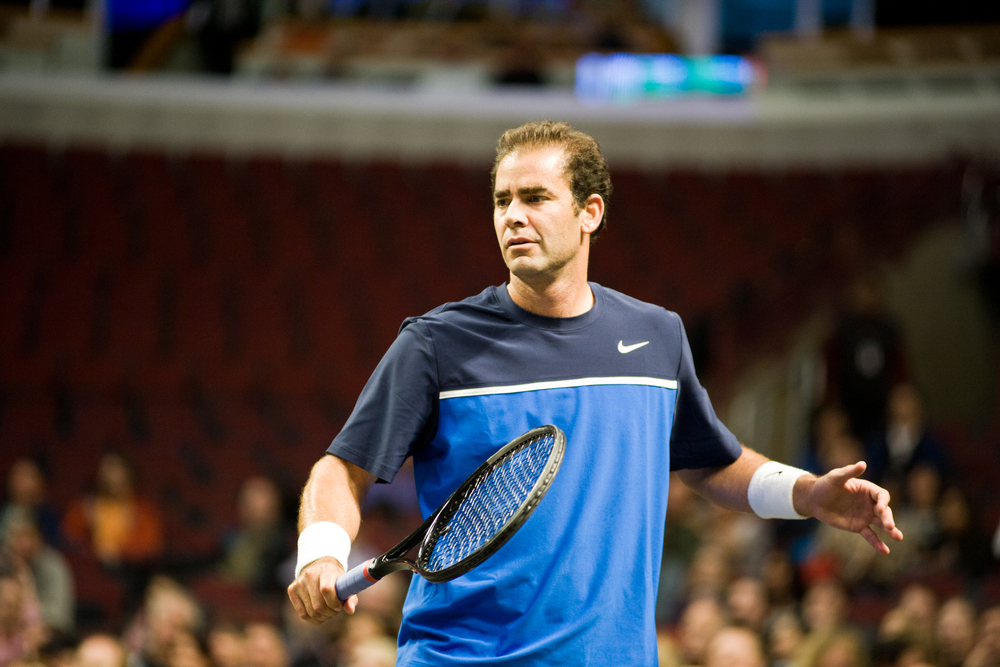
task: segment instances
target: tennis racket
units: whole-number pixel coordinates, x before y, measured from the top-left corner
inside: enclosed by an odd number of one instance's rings
[[[371,559],[340,576],[336,582],[337,595],[342,601],[372,585],[391,572],[410,570],[435,583],[448,581],[478,566],[507,542],[529,517],[549,488],[562,462],[566,444],[565,435],[558,427],[548,425],[531,430],[505,445],[474,471],[439,508],[411,534],[383,555]],[[417,547],[416,557],[410,560],[405,556]]]

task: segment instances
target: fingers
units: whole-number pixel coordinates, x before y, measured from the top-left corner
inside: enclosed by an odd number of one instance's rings
[[[885,544],[874,530],[870,526],[860,530],[860,535],[866,539],[875,551],[886,556],[889,552],[889,547]]]
[[[889,505],[890,499],[890,494],[884,489],[880,487],[872,485],[875,493],[875,505],[873,509],[878,527],[894,540],[899,541],[903,540],[903,535],[895,524],[893,513]]]
[[[335,581],[344,571],[337,562],[331,559],[327,562],[318,561],[306,567],[288,588],[288,595],[294,609],[301,619],[314,625],[318,625],[332,618],[344,609],[353,615],[358,599],[354,596],[344,604],[337,598]]]
[[[880,523],[880,527],[884,531],[895,541],[901,541],[903,538],[903,534],[895,524],[893,515],[891,509],[888,505],[888,500],[886,500],[886,504],[880,512],[876,506],[876,516]],[[888,497],[888,493],[884,494]]]

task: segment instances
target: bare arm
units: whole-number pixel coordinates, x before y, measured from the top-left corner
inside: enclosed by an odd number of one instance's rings
[[[695,492],[716,504],[730,510],[747,513],[752,513],[747,494],[750,480],[757,468],[769,459],[744,446],[741,456],[733,463],[725,467],[684,470],[678,472],[680,479]]]
[[[340,525],[348,534],[352,541],[357,537],[361,520],[361,506],[375,477],[366,471],[335,456],[326,455],[315,464],[303,491],[299,516],[299,530],[319,521],[329,521]],[[301,618],[313,624],[322,623],[343,610],[353,614],[358,600],[353,596],[342,604],[336,595],[335,581],[345,570],[335,558],[327,556],[308,564],[287,590],[293,606]]]
[[[863,461],[853,465],[833,470],[820,477],[809,474],[800,476],[795,483],[792,496],[794,509],[803,517],[814,517],[834,527],[861,534],[877,552],[885,554],[890,550],[874,529],[879,528],[895,541],[902,541],[903,535],[895,525],[886,490],[866,480],[858,479],[867,466]],[[741,456],[733,463],[724,467],[680,471],[679,475],[682,481],[700,495],[727,509],[744,512],[752,512],[747,495],[750,481],[755,471],[769,459],[744,446]]]

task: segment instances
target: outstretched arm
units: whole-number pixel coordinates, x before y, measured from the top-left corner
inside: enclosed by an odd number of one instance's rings
[[[315,464],[303,491],[299,517],[299,532],[319,522],[330,522],[339,525],[353,543],[360,527],[362,502],[375,478],[368,472],[333,455],[326,455]],[[342,604],[336,593],[335,582],[347,566],[329,554],[303,564],[301,571],[288,589],[289,600],[301,618],[315,625],[330,619],[342,610],[354,613],[358,597],[352,596]]]
[[[889,504],[889,492],[866,480],[858,479],[867,466],[863,461],[853,465],[831,471],[820,478],[802,471],[794,483],[790,500],[795,511],[803,518],[814,517],[832,526],[862,535],[878,553],[889,553],[889,548],[874,529],[882,529],[892,540],[899,541],[904,537],[895,524]],[[744,446],[742,455],[733,463],[724,467],[680,471],[679,475],[683,482],[701,495],[721,506],[735,511],[753,512],[747,492],[754,474],[769,459]]]

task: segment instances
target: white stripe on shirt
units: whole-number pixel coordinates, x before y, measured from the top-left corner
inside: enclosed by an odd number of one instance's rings
[[[647,377],[622,377],[600,377],[538,382],[524,384],[452,390],[440,392],[439,396],[440,400],[455,398],[517,393],[553,389],[606,385],[635,385],[659,387],[670,389],[677,389],[678,385],[677,380],[664,379]]]

